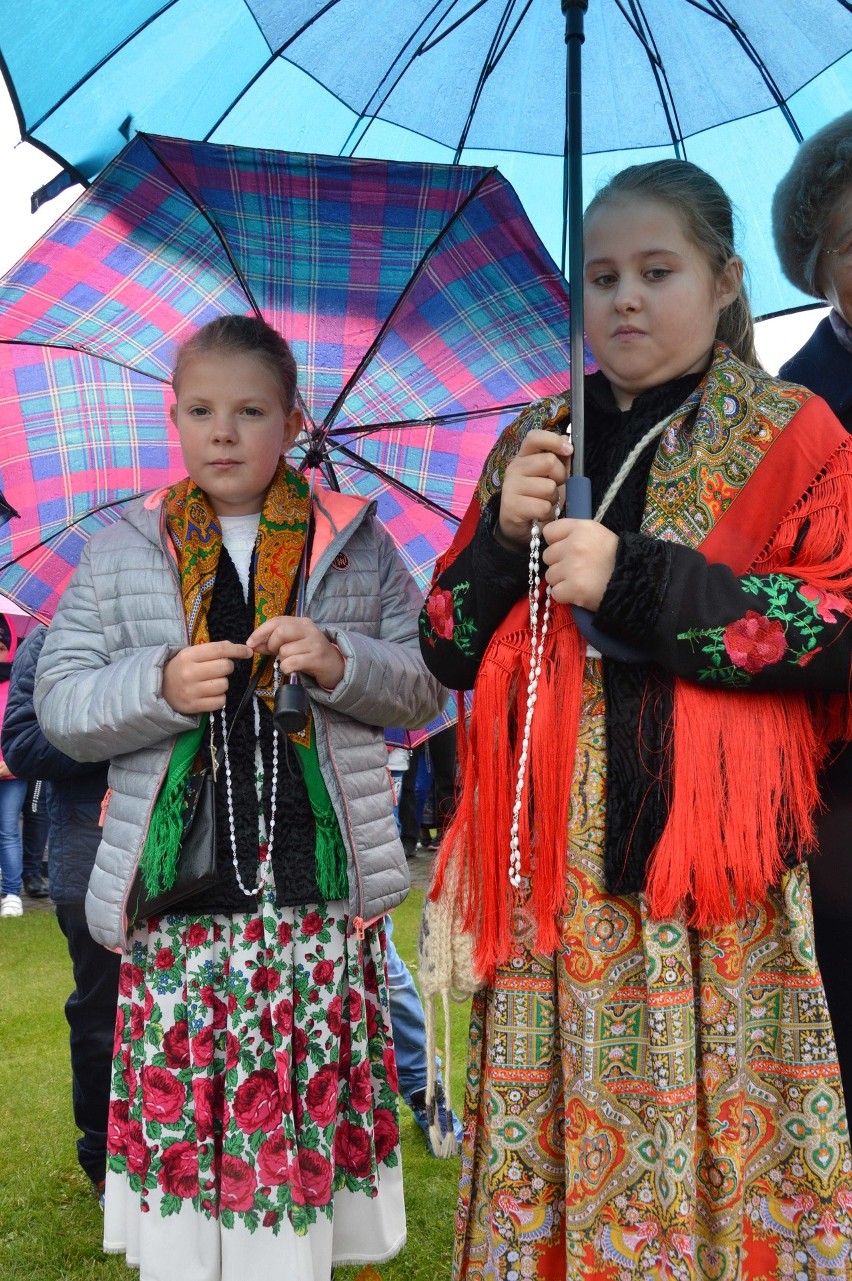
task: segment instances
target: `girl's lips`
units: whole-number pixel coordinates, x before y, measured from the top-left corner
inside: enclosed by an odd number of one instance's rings
[[[224,459],[226,460],[213,460],[209,465],[219,469],[227,470],[231,468],[239,465],[237,460]]]
[[[615,330],[613,337],[620,338],[631,338],[645,336],[645,332],[632,327],[621,327]]]

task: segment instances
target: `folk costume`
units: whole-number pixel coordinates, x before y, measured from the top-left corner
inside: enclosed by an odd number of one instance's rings
[[[416,650],[417,591],[368,505],[317,491],[313,551],[310,614],[346,656],[346,675],[333,692],[307,684],[313,714],[298,741],[272,735],[273,680],[263,680],[226,747],[225,738],[250,675],[250,662],[235,663],[223,713],[187,718],[165,704],[149,672],[181,646],[175,638],[244,640],[262,620],[287,611],[304,544],[309,491],[302,477],[281,463],[259,515],[218,520],[202,492],[185,480],[92,541],[61,605],[36,682],[46,728],[57,741],[106,757],[105,738],[125,753],[109,772],[113,790],[87,905],[90,924],[111,939],[112,921],[133,919],[132,887],[137,865],[153,891],[173,883],[175,821],[197,763],[209,760],[211,727],[218,766],[216,781],[218,881],[173,914],[137,922],[124,942],[110,1104],[104,1245],[140,1268],[142,1281],[237,1281],[249,1274],[327,1281],[333,1264],[383,1259],[399,1251],[405,1239],[394,1056],[384,962],[383,914],[404,895],[406,873],[385,770],[384,724],[428,721],[443,701]]]
[[[834,741],[850,737],[848,688],[852,645],[852,449],[839,423],[820,400],[747,367],[719,345],[709,370],[648,391],[622,413],[602,373],[587,380],[587,468],[597,500],[608,496],[604,523],[620,535],[615,569],[596,616],[598,627],[635,645],[647,660],[630,665],[588,656],[567,608],[553,605],[543,651],[520,816],[521,886],[509,880],[509,838],[530,664],[529,555],[503,548],[494,538],[503,470],[530,428],[558,428],[571,414],[567,394],[532,406],[504,433],[486,464],[474,503],[439,571],[421,617],[421,648],[429,668],[451,687],[475,689],[459,812],[443,846],[432,895],[455,892],[458,923],[472,932],[477,966],[487,984],[474,1001],[454,1275],[460,1281],[511,1281],[523,1277],[626,1281],[632,1277],[711,1278],[852,1275],[852,1164],[836,1052],[813,946],[807,872],[800,860],[813,847],[820,769]],[[606,492],[632,450],[633,456],[616,494]]]

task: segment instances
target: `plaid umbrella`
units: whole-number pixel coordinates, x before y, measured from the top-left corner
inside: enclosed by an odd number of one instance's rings
[[[183,475],[179,447],[169,421],[170,373],[177,343],[219,313],[258,311],[284,334],[295,352],[310,431],[303,448],[320,441],[328,482],[371,499],[421,586],[465,509],[494,434],[523,403],[564,386],[567,356],[568,304],[565,282],[541,244],[511,187],[495,170],[292,155],[139,135],[0,284],[0,490],[15,513],[0,526],[0,591],[40,618],[49,619],[88,535],[120,514],[120,501]]]

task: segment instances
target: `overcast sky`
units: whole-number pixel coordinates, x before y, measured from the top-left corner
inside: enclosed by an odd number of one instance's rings
[[[57,170],[55,163],[34,147],[20,142],[16,118],[6,89],[0,80],[0,273],[13,265],[79,194],[79,188],[68,191],[41,208],[34,216],[30,212],[30,194],[48,180]],[[825,312],[811,310],[793,316],[781,317],[758,325],[758,350],[766,368],[774,373],[785,359],[800,347]]]

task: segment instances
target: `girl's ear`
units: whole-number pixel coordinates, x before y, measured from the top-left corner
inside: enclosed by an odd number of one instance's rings
[[[285,427],[281,453],[285,454],[290,448],[299,434],[303,430],[304,422],[304,416],[300,408],[294,408],[288,415],[285,421]]]
[[[174,426],[177,426],[177,405],[175,401],[170,406],[169,410],[169,414],[172,422]]]
[[[733,256],[716,279],[716,296],[721,311],[731,304],[741,293],[743,281],[744,267],[741,257]]]

